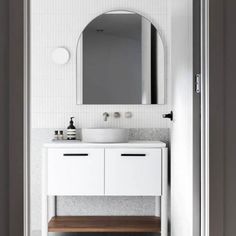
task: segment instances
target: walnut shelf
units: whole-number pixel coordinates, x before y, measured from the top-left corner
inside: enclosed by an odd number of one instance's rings
[[[48,232],[141,232],[151,232],[160,233],[161,228],[161,224],[160,217],[150,216],[57,216],[52,218],[49,222],[48,227]]]

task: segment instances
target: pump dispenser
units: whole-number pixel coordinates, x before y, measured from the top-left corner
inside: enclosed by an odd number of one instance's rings
[[[70,140],[76,140],[76,129],[74,125],[73,118],[75,117],[70,117],[70,124],[67,129],[67,139]]]

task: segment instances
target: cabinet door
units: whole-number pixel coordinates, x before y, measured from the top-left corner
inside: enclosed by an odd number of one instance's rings
[[[104,195],[104,149],[48,149],[48,167],[47,171],[48,175],[48,194],[51,195]]]
[[[141,196],[161,196],[161,149],[105,149],[105,193],[106,195]]]

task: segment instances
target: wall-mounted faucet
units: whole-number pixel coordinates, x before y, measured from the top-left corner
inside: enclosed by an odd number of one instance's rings
[[[109,116],[109,113],[105,112],[103,113],[104,121],[108,121],[107,120]]]

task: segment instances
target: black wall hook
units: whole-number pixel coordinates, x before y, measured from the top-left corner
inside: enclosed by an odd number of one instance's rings
[[[163,114],[162,116],[163,118],[167,118],[171,120],[172,122],[173,120],[173,111],[171,111],[171,112],[167,114]]]

